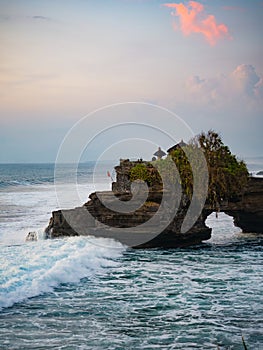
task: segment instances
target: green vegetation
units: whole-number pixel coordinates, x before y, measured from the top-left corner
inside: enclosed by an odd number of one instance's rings
[[[170,154],[170,156],[163,160],[157,161],[156,165],[158,169],[162,169],[162,171],[168,182],[173,182],[178,181],[180,184],[184,193],[185,193],[190,197],[192,196],[193,186],[193,175],[190,163],[186,155],[186,154],[182,148],[177,148],[179,149],[173,150]],[[178,173],[174,175],[174,167],[172,163],[176,166]],[[165,171],[165,168],[167,168],[168,172]],[[189,146],[187,146],[189,150]]]
[[[244,162],[237,160],[236,156],[231,153],[228,147],[224,145],[219,134],[212,130],[205,134],[202,132],[189,142],[189,144],[183,147],[178,147],[170,153],[169,157],[151,162],[138,164],[130,170],[130,178],[132,181],[139,179],[146,181],[149,186],[158,185],[162,184],[161,175],[164,183],[174,185],[179,182],[184,193],[191,197],[193,190],[193,167],[195,172],[195,190],[201,189],[202,183],[202,176],[198,180],[198,176],[208,170],[209,178],[207,201],[216,207],[222,200],[234,199],[241,195],[248,178],[248,171]],[[206,160],[206,164],[200,162],[200,155],[201,149]]]
[[[130,174],[130,181],[134,181],[139,179],[144,181],[149,185],[147,186],[152,186],[156,184],[161,183],[161,178],[156,168],[149,162],[147,163],[139,163],[137,164],[131,169]]]
[[[247,184],[248,178],[248,172],[245,162],[237,160],[236,156],[231,153],[228,147],[224,145],[219,135],[211,129],[207,134],[203,133],[197,136],[197,140],[204,152],[206,158],[209,176],[209,186],[208,199],[211,203],[220,202],[221,199],[225,200],[232,199],[232,200],[241,195],[245,185]]]

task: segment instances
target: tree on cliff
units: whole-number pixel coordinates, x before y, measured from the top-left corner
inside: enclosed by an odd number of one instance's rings
[[[207,200],[210,204],[215,205],[219,204],[221,200],[233,199],[241,195],[245,185],[247,184],[248,176],[248,172],[245,162],[237,160],[236,156],[231,153],[228,146],[225,146],[219,134],[212,130],[210,130],[206,133],[203,132],[195,137],[184,147],[171,151],[170,154],[178,169],[180,174],[183,188],[186,193],[192,193],[193,183],[193,179],[191,167],[194,166],[198,173],[204,171],[199,163],[198,157],[191,157],[191,165],[190,164],[187,158],[184,148],[187,149],[188,155],[191,149],[193,150],[192,155],[197,147],[202,149],[206,160],[209,177],[209,183]]]
[[[169,183],[175,183],[175,181],[179,181],[183,191],[191,199],[193,190],[193,174],[192,167],[195,167],[195,172],[200,174],[206,170],[200,160],[197,150],[202,150],[206,160],[209,177],[209,184],[207,197],[207,201],[212,205],[217,206],[223,200],[233,199],[241,195],[248,178],[248,171],[244,162],[237,160],[236,156],[232,154],[227,146],[225,146],[219,134],[212,130],[210,130],[206,133],[203,132],[192,139],[189,143],[182,147],[177,147],[170,151],[168,158],[158,160],[151,163],[138,165],[131,169],[131,180],[141,179],[147,182],[149,186],[157,185],[162,183],[160,176],[159,177],[154,169],[155,167]],[[198,192],[198,186],[203,186],[196,178],[195,188]],[[175,164],[180,176],[178,177],[171,162]],[[186,154],[191,155],[191,165]]]
[[[237,160],[236,156],[231,153],[228,146],[225,146],[219,134],[212,130],[209,130],[207,134],[203,132],[197,136],[197,140],[205,155],[207,163],[209,175],[209,187],[208,200],[213,203],[218,202],[222,199],[233,199],[241,195],[248,180],[248,171],[244,161]]]

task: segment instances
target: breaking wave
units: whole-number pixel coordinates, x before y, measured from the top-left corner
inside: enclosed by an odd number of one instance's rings
[[[2,253],[0,259],[0,264],[2,271],[0,283],[1,287],[0,296],[0,310],[33,297],[54,291],[55,288],[64,283],[78,283],[81,279],[94,276],[99,271],[108,267],[114,267],[117,263],[116,259],[120,256],[125,249],[125,247],[119,243],[109,239],[90,237],[76,237],[74,238],[55,240],[41,240],[37,242],[13,246],[8,246],[2,247]]]

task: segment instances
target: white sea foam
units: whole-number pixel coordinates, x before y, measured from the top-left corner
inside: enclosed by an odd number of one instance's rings
[[[262,171],[257,171],[259,170],[255,171],[252,171],[251,173],[252,177],[254,177],[263,178],[263,175],[259,175],[259,173]]]
[[[43,237],[44,228],[47,226],[53,210],[56,210],[61,208],[62,203],[58,203],[55,188],[51,183],[46,185],[39,185],[23,187],[23,186],[5,189],[0,191],[0,245],[5,244],[22,244],[29,232],[36,232],[39,238]],[[83,205],[88,199],[90,193],[96,190],[102,190],[109,189],[109,184],[99,184],[94,185],[90,184],[81,184],[77,185],[78,192],[81,194],[77,201],[74,202],[70,194],[74,186],[73,184],[62,184],[63,188],[68,194],[68,201],[63,203],[63,209],[72,208]]]
[[[101,268],[114,265],[114,260],[125,248],[119,243],[112,240],[89,237],[80,237],[57,240],[44,240],[44,229],[48,224],[52,211],[60,208],[56,195],[55,188],[51,183],[31,186],[6,188],[0,191],[0,269],[0,309],[11,306],[16,303],[41,294],[51,291],[62,283],[78,282],[81,278],[90,276]],[[83,184],[77,186],[79,191],[83,194],[78,203],[68,202],[66,207],[70,208],[82,204],[88,200],[88,194],[95,190],[93,185]],[[29,232],[36,232],[38,242],[25,242],[26,237]],[[98,184],[97,187],[102,190],[108,187],[108,184]],[[64,190],[71,191],[72,184],[67,184]]]
[[[82,278],[92,276],[99,270],[116,265],[116,258],[121,255],[126,248],[119,243],[109,239],[89,237],[77,237],[67,239],[39,241],[17,246],[2,246],[0,260],[1,271],[0,276],[0,309],[10,307],[14,304],[47,292],[51,292],[62,283],[78,283]]]
[[[214,212],[207,218],[206,223],[206,225],[211,228],[212,228],[212,235],[211,239],[206,242],[218,245],[223,245],[228,244],[237,240],[238,240],[239,234],[241,233],[241,229],[235,226],[234,225],[233,221],[233,217],[232,217],[228,215],[223,212],[218,213],[216,217],[216,212]]]

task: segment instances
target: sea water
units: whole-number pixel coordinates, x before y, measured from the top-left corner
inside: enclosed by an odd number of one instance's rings
[[[234,227],[232,218],[222,213],[217,217],[213,213],[207,220],[207,225],[213,228],[212,239],[199,246],[183,249],[170,249],[132,250],[113,240],[93,237],[76,237],[54,240],[43,240],[43,233],[53,210],[60,208],[54,188],[54,164],[10,164],[0,166],[0,349],[231,349],[243,349],[242,340],[243,335],[249,349],[263,349],[262,262],[262,236],[253,234],[242,234],[239,228]],[[105,172],[93,182],[92,172],[94,163],[85,163],[78,168],[79,187],[83,202],[88,199],[88,195],[95,190],[106,190],[110,188],[110,180]],[[24,242],[28,231],[36,231],[39,239],[35,242]],[[69,186],[66,180],[70,165],[66,166],[60,178]],[[69,203],[64,203],[69,209],[80,203]]]

